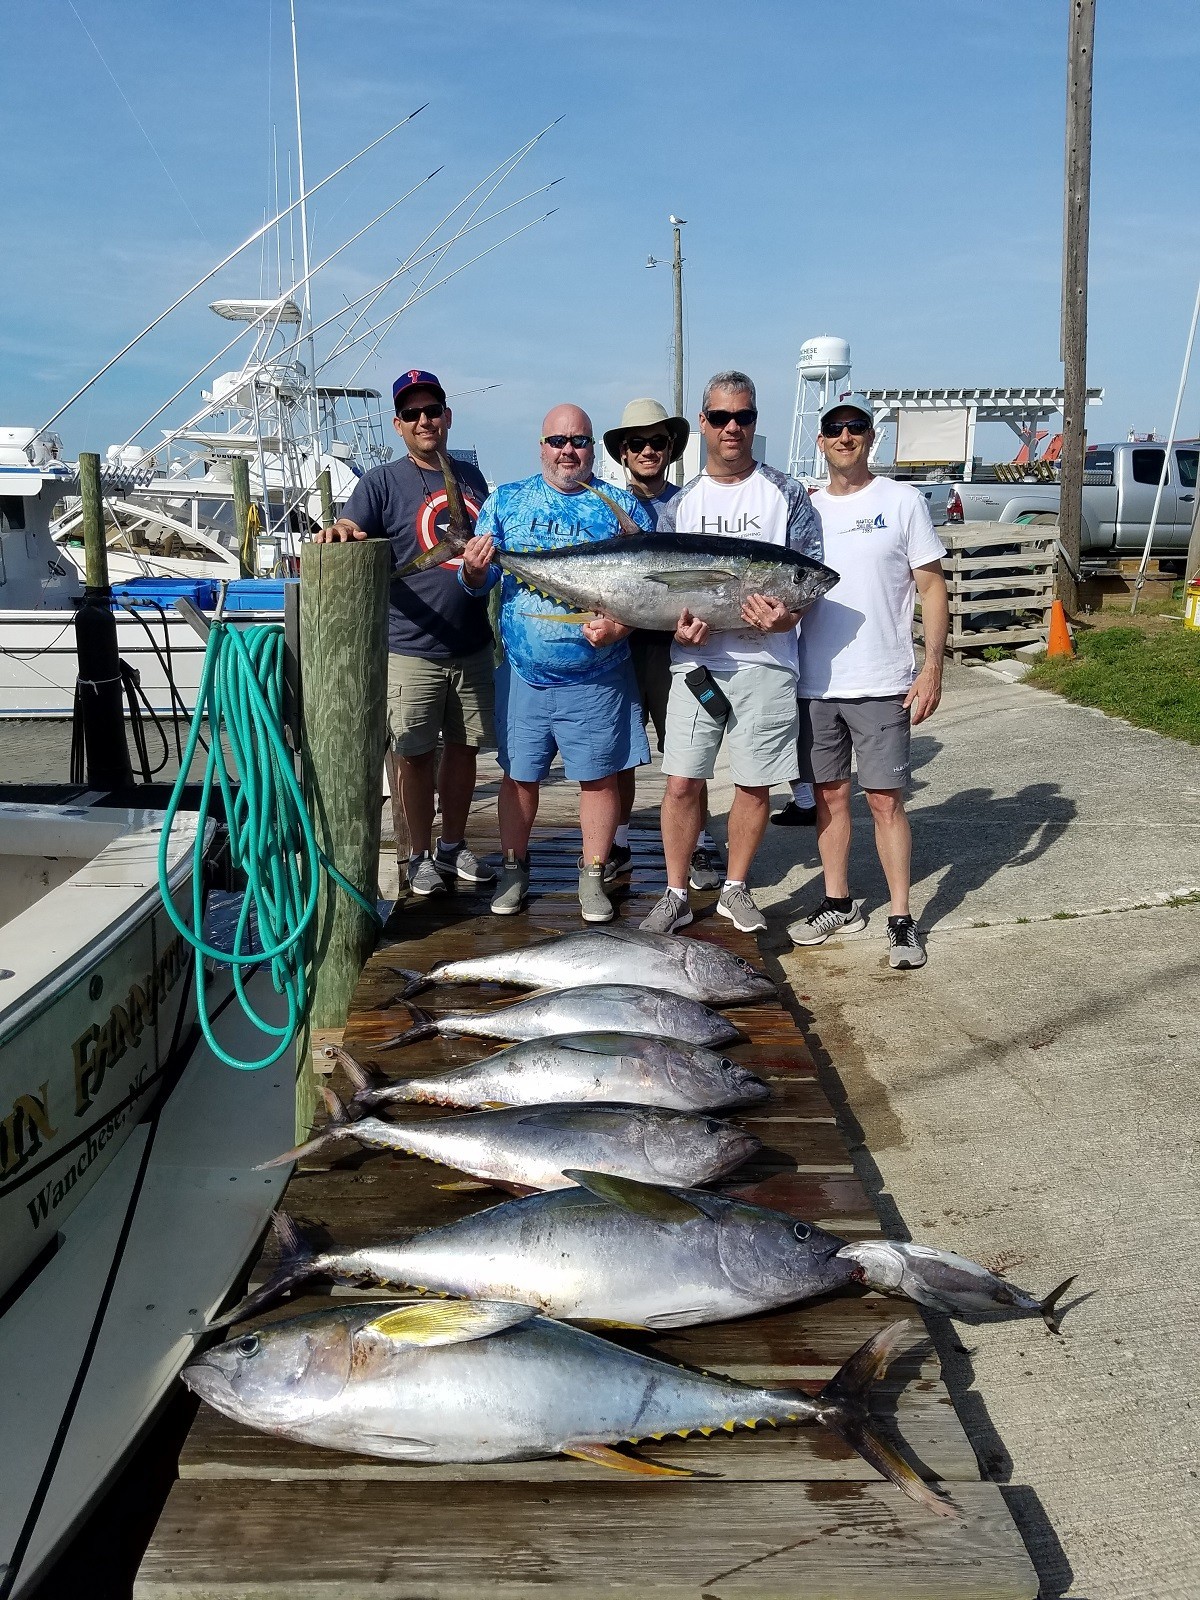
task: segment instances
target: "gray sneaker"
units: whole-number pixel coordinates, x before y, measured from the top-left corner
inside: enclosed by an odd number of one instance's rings
[[[816,946],[841,933],[855,932],[866,927],[866,919],[862,912],[862,902],[852,902],[850,910],[845,912],[835,909],[826,897],[809,917],[788,925],[787,934],[796,946]]]
[[[614,908],[604,889],[604,868],[597,858],[590,866],[585,866],[583,858],[579,857],[578,894],[583,920],[590,923],[610,922],[614,915]]]
[[[668,934],[691,923],[693,919],[692,913],[687,901],[668,888],[649,914],[640,924],[640,930],[660,934]]]
[[[493,868],[481,862],[464,843],[449,851],[445,850],[439,838],[433,863],[440,872],[448,877],[456,877],[462,881],[478,885],[488,885],[496,882],[496,873]]]
[[[926,963],[926,953],[919,934],[911,916],[889,916],[887,933],[889,945],[889,961],[891,968],[904,970],[918,968]]]
[[[429,852],[425,852],[418,856],[410,856],[407,874],[409,890],[415,895],[425,897],[446,892],[446,884],[437,869]]]
[[[504,857],[499,885],[490,903],[491,913],[499,915],[513,915],[519,912],[528,893],[530,872],[529,856],[523,859],[516,857],[515,852],[507,851]]]
[[[718,914],[733,922],[740,931],[748,933],[763,932],[767,926],[767,921],[745,886],[725,886],[720,894],[716,908]]]
[[[724,868],[718,851],[704,846],[698,846],[691,856],[689,875],[689,886],[698,891],[719,889],[724,881]]]

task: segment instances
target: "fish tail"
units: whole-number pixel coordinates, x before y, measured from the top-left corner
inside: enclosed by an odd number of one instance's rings
[[[246,1296],[232,1309],[206,1325],[205,1332],[222,1329],[246,1319],[277,1300],[290,1289],[321,1272],[319,1259],[292,1218],[282,1211],[278,1211],[272,1220],[279,1251],[279,1264],[264,1284]]]
[[[1057,1308],[1057,1303],[1075,1281],[1077,1275],[1073,1274],[1050,1292],[1040,1303],[1038,1309],[1048,1330],[1057,1335],[1061,1332],[1060,1325],[1062,1310]]]
[[[428,988],[433,986],[434,980],[428,975],[415,970],[398,967],[390,967],[386,969],[404,980],[404,988],[382,1004],[384,1009],[406,1002],[410,998]]]
[[[411,1098],[404,1084],[392,1084],[383,1073],[363,1065],[348,1056],[342,1062],[345,1073],[355,1090],[351,1103],[354,1108],[368,1108],[386,1101]]]
[[[409,1014],[413,1025],[406,1030],[382,1042],[378,1048],[383,1049],[390,1049],[413,1043],[436,1035],[439,1031],[438,1026],[431,1014],[405,1001],[399,1002]]]
[[[344,1105],[333,1091],[322,1085],[321,1092],[330,1114],[329,1124],[315,1137],[274,1158],[258,1164],[253,1170],[265,1170],[295,1162],[308,1155],[314,1154],[345,1138],[354,1136],[351,1119]]]
[[[960,1514],[954,1504],[931,1488],[872,1425],[868,1411],[871,1386],[884,1375],[895,1352],[910,1331],[910,1323],[899,1320],[882,1329],[852,1355],[814,1401],[821,1422],[851,1446],[908,1497],[941,1517],[956,1517]]]
[[[403,578],[416,572],[430,569],[461,556],[471,535],[470,530],[462,531],[449,527],[440,541],[404,566],[393,573],[393,578]]]

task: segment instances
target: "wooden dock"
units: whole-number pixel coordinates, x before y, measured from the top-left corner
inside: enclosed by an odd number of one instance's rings
[[[865,1338],[898,1315],[913,1318],[913,1349],[877,1391],[875,1407],[921,1471],[944,1482],[963,1516],[948,1522],[920,1509],[824,1430],[803,1428],[641,1446],[648,1458],[694,1471],[693,1479],[648,1480],[565,1459],[475,1467],[417,1467],[319,1450],[248,1431],[201,1407],[180,1460],[179,1474],[135,1584],[135,1600],[336,1600],[376,1593],[401,1600],[578,1600],[599,1595],[651,1600],[1035,1600],[1038,1581],[996,1484],[980,1480],[976,1459],[931,1356],[917,1308],[871,1295],[851,1293],[779,1313],[654,1336],[628,1335],[641,1349],[750,1381],[783,1382],[814,1391]],[[395,1072],[478,1059],[485,1041],[440,1039],[385,1053],[378,1048],[405,1016],[386,1005],[400,983],[390,971],[521,945],[539,935],[579,926],[575,882],[578,830],[543,819],[534,838],[533,899],[525,916],[502,919],[488,915],[486,897],[468,891],[399,905],[357,989],[345,1042],[352,1053]],[[726,1189],[858,1239],[880,1231],[798,1027],[781,1002],[736,1009],[748,1041],[733,1052],[772,1083],[773,1100],[746,1121],[767,1148],[725,1184]],[[497,1202],[494,1196],[446,1191],[452,1173],[428,1163],[355,1150],[338,1160],[316,1157],[298,1167],[285,1196],[288,1211],[345,1245],[405,1235]],[[619,915],[637,921],[661,891],[664,874],[656,830],[635,833],[635,873]],[[429,1010],[508,1003],[515,991],[459,988],[421,996]],[[687,931],[759,960],[754,943],[711,914]],[[549,788],[543,812],[568,816],[575,790]],[[325,1296],[311,1293],[273,1316],[321,1305]],[[269,1247],[254,1273],[257,1281],[272,1264]]]

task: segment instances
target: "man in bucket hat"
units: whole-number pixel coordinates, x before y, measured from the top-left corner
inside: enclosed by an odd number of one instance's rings
[[[651,398],[636,398],[625,406],[619,425],[603,434],[605,450],[624,470],[627,487],[642,501],[657,525],[659,511],[681,490],[668,480],[668,468],[681,458],[690,435],[690,424],[684,417],[670,417],[661,402]],[[653,724],[661,754],[670,682],[670,636],[650,630],[635,630],[629,639],[644,722]],[[636,799],[636,770],[631,769],[619,775],[620,817],[605,870],[606,881],[612,882],[631,868],[632,854],[628,841],[629,826]]]

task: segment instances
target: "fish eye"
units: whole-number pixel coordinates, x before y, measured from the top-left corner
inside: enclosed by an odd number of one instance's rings
[[[706,1131],[711,1134],[716,1134],[722,1130],[723,1124],[719,1121],[715,1119],[706,1119],[705,1126]]]
[[[237,1348],[240,1353],[248,1357],[254,1356],[260,1348],[261,1341],[257,1334],[252,1334],[244,1337],[238,1341]]]
[[[728,1072],[734,1070],[736,1063],[730,1058],[721,1058],[719,1064],[721,1069]]]
[[[811,1226],[804,1222],[795,1222],[793,1229],[793,1235],[797,1240],[802,1242],[807,1240],[811,1236],[812,1230]]]

